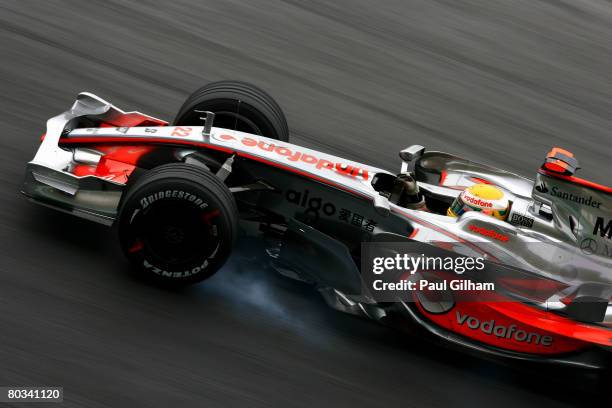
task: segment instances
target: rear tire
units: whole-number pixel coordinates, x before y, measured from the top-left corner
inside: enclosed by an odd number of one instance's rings
[[[195,111],[210,111],[215,113],[214,126],[264,136],[269,138],[287,142],[289,138],[287,121],[280,107],[271,96],[254,85],[238,81],[220,81],[205,85],[190,95],[180,109],[173,123],[176,126],[200,126],[205,123],[199,118],[204,115]]]
[[[229,190],[215,175],[203,168],[181,163],[171,163],[154,168],[138,179],[124,195],[119,214],[119,234],[121,249],[142,277],[167,286],[181,286],[201,281],[213,275],[225,262],[230,254],[236,239],[238,230],[238,213],[234,199]]]

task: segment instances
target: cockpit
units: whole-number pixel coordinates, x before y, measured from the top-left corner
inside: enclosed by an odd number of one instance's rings
[[[374,176],[372,186],[380,195],[389,202],[405,208],[435,213],[452,217],[460,217],[465,211],[479,211],[501,220],[507,219],[511,203],[503,183],[511,176],[512,186],[516,186],[514,178],[518,180],[519,191],[528,196],[531,191],[527,184],[528,180],[507,172],[441,152],[426,152],[424,146],[414,145],[401,151],[399,155],[402,160],[400,174],[379,173]],[[502,182],[499,188],[497,182]]]

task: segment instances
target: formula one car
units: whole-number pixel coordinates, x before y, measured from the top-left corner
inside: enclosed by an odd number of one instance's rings
[[[537,173],[535,182],[507,171],[415,145],[400,151],[401,167],[399,174],[288,143],[289,133],[283,112],[270,96],[258,88],[242,82],[224,81],[203,86],[188,98],[172,123],[140,113],[123,111],[91,93],[80,93],[70,110],[50,119],[35,158],[28,163],[22,192],[34,202],[108,225],[116,224],[123,252],[139,273],[159,283],[173,286],[198,282],[213,275],[227,260],[239,234],[265,237],[275,269],[287,276],[314,284],[329,304],[338,310],[421,331],[445,343],[497,356],[586,367],[606,367],[612,351],[612,189],[574,176],[579,162],[566,150],[554,147]],[[458,300],[456,292],[416,291],[409,301],[382,302],[363,289],[363,277],[359,269],[362,243],[416,243],[457,253],[480,253],[500,269],[490,277],[497,286],[483,302],[469,297]],[[439,275],[426,277],[430,281],[448,279]]]

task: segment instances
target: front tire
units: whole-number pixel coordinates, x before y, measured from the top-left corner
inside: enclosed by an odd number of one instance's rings
[[[259,88],[251,84],[238,81],[219,81],[205,85],[190,95],[179,110],[173,124],[177,126],[202,126],[204,122],[200,119],[203,114],[196,111],[210,111],[215,113],[214,126],[263,136],[285,142],[289,141],[289,133],[286,118],[280,107],[271,96]]]
[[[203,168],[180,163],[173,163],[160,166],[151,170],[136,181],[125,194],[119,213],[119,235],[121,248],[138,273],[145,278],[167,286],[181,286],[201,281],[213,275],[227,260],[237,237],[238,225],[238,214],[235,201],[228,188],[215,175]]]

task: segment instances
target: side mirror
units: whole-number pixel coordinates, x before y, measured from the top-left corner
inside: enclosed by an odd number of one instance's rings
[[[205,121],[204,126],[202,130],[202,136],[205,137],[211,136],[210,135],[215,117],[215,113],[208,111],[195,110],[195,112],[205,114],[205,117],[200,117],[200,120],[204,120]]]
[[[402,160],[401,173],[406,173],[410,171],[409,165],[414,161],[423,155],[424,151],[425,151],[425,147],[418,145],[412,145],[404,149],[399,152],[399,156]]]

